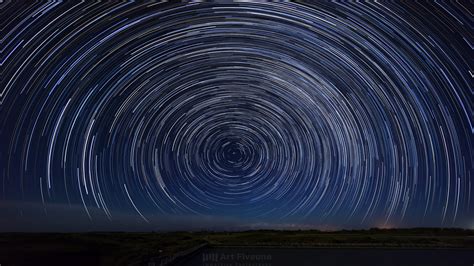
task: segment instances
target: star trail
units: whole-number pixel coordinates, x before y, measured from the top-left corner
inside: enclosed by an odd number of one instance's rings
[[[85,216],[92,222],[105,216],[112,224],[118,213],[125,213],[148,223],[158,224],[168,216],[199,217],[225,217],[237,220],[343,226],[474,226],[473,163],[474,159],[473,92],[474,65],[473,6],[470,2],[396,3],[182,3],[24,3],[0,2],[1,29],[0,132],[0,200],[22,214],[25,220],[28,215],[22,204],[33,203],[46,211],[40,215],[48,217],[48,205],[61,205],[65,209],[81,206],[77,216]]]

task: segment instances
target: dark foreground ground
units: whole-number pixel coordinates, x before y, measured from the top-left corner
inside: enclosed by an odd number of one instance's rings
[[[274,231],[268,230],[236,232],[181,232],[159,233],[69,233],[65,234],[39,233],[0,233],[0,266],[17,265],[177,265],[234,266],[327,265],[474,265],[474,230],[421,228],[415,229],[367,230],[324,232],[314,230],[306,231]]]
[[[453,266],[472,265],[474,262],[474,250],[462,249],[436,249],[372,248],[260,248],[205,248],[193,255],[176,262],[175,265],[188,266],[208,266],[229,265],[262,266],[330,266],[358,265],[365,266],[369,265],[380,266],[405,266],[409,265],[418,266],[423,266],[444,265]]]

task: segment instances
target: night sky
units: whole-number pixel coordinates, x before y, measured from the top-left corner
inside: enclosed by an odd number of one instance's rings
[[[474,54],[473,5],[468,0],[455,3],[320,3],[316,5],[288,3],[180,4],[118,3],[32,3],[0,2],[0,180],[0,231],[164,230],[185,229],[306,228],[330,229],[347,228],[435,226],[474,228],[474,122],[473,105]]]

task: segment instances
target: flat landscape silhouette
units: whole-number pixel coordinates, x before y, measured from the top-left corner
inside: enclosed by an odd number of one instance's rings
[[[458,265],[471,265],[474,261],[474,230],[461,229],[421,228],[405,229],[373,229],[367,230],[348,230],[334,231],[300,230],[291,231],[269,230],[230,232],[213,232],[209,231],[189,232],[149,232],[137,233],[115,232],[67,233],[0,233],[0,263],[7,265],[31,265],[39,262],[51,265],[215,265],[229,263],[249,263],[254,266],[256,262],[271,265],[283,265],[293,259],[303,264],[309,261],[320,261],[319,265],[336,265],[340,263],[349,262],[353,259],[367,264],[372,256],[379,257],[387,256],[396,258],[393,263],[421,265],[425,262],[431,265],[441,265],[447,262],[464,263]]]

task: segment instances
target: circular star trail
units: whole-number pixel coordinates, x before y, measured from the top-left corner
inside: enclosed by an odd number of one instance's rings
[[[3,3],[0,14],[2,27],[0,98],[0,147],[2,200],[13,201],[77,205],[94,221],[91,209],[99,209],[111,220],[116,212],[128,212],[148,222],[153,217],[180,215],[251,218],[266,221],[280,220],[317,221],[328,224],[456,224],[473,218],[473,116],[472,105],[473,55],[472,7],[468,3],[380,4],[345,4],[245,3],[223,4],[51,3],[43,4]]]

